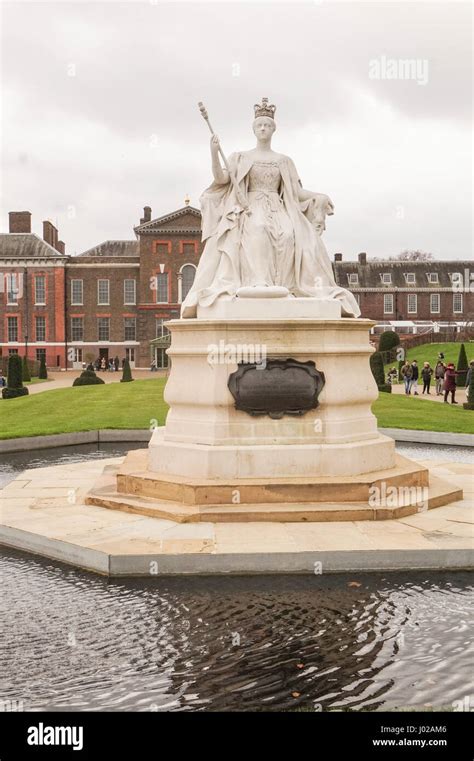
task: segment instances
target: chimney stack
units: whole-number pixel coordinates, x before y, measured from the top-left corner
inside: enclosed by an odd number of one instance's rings
[[[367,265],[367,256],[366,252],[362,252],[358,254],[358,258],[359,264],[365,265],[366,263]]]
[[[143,224],[151,221],[151,207],[147,206],[145,206],[143,211],[144,211],[143,217],[140,220],[140,224]]]
[[[341,262],[343,259],[343,254],[341,253],[335,253],[334,257],[334,261],[337,262]]]
[[[59,252],[64,255],[65,253],[65,244],[63,241],[59,240],[57,242],[56,248],[58,251]]]
[[[9,213],[9,233],[31,233],[31,213],[28,211],[13,211]]]
[[[43,237],[44,241],[54,248],[56,248],[57,244],[57,238],[58,232],[54,225],[48,220],[44,220],[43,223]]]

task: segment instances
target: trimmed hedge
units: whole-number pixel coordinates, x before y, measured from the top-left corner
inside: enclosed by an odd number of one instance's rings
[[[456,367],[457,372],[461,374],[456,375],[456,386],[461,387],[465,387],[467,371],[469,367],[465,347],[463,342],[460,347],[458,359]]]
[[[392,389],[391,384],[386,383],[385,378],[383,358],[381,352],[376,352],[371,355],[370,360],[370,366],[372,373],[377,385],[378,389],[383,392],[391,393]]]
[[[16,398],[22,396],[28,395],[29,391],[23,385],[23,362],[21,357],[17,354],[14,354],[9,357],[8,366],[7,386],[2,389],[2,398],[7,399]]]
[[[122,377],[120,382],[130,382],[134,380],[132,376],[131,371],[130,364],[128,359],[124,360],[123,368],[123,372]]]
[[[22,378],[23,382],[31,382],[31,377],[26,356],[23,356],[22,361]]]
[[[395,347],[400,345],[400,337],[396,332],[392,331],[385,331],[381,334],[377,351],[382,352],[389,351]]]
[[[48,377],[46,364],[44,356],[41,357],[39,372],[39,376],[37,376],[41,379],[47,379]]]
[[[87,370],[87,369],[82,372],[80,376],[74,380],[72,386],[96,385],[103,384],[106,382],[103,379],[99,378],[93,370]]]

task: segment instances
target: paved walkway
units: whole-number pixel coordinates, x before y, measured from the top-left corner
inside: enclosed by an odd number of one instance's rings
[[[109,575],[135,575],[215,573],[270,573],[351,571],[426,568],[458,568],[472,565],[474,542],[473,504],[474,492],[471,465],[442,461],[424,461],[434,475],[453,482],[464,489],[464,500],[395,520],[312,523],[178,523],[83,504],[85,496],[106,466],[109,472],[116,470],[124,458],[106,460],[26,470],[0,492],[2,503],[1,543]]]
[[[430,390],[430,395],[422,394],[422,390],[423,386],[421,385],[417,386],[418,396],[415,396],[413,386],[410,396],[417,400],[426,400],[438,402],[444,402],[444,393],[438,397],[435,386],[432,383]],[[458,388],[456,391],[455,400],[460,404],[464,403],[466,400],[465,388]],[[405,395],[404,385],[401,383],[392,385],[392,394],[401,394]],[[449,394],[449,403],[451,398]]]
[[[28,384],[29,394],[34,394],[49,390],[60,388],[70,387],[75,379],[82,373],[78,370],[70,370],[62,372],[48,372],[48,380],[44,382]],[[144,369],[132,369],[132,378],[141,380],[154,379],[161,377],[166,377],[168,371],[158,371],[154,372]],[[100,371],[96,374],[107,383],[120,382],[122,375],[121,371],[116,372]]]

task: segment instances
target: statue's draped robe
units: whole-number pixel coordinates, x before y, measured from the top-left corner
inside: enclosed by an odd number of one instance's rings
[[[208,307],[222,294],[235,295],[238,288],[249,283],[242,279],[241,257],[242,247],[242,234],[249,236],[252,226],[251,216],[243,223],[243,212],[232,183],[221,185],[214,183],[201,195],[202,225],[202,239],[205,245],[197,270],[194,282],[182,305],[181,314],[184,318],[196,317],[197,304]],[[324,215],[333,211],[325,195],[301,203],[298,198],[298,191],[301,186],[294,163],[289,157],[283,156],[277,160],[281,175],[280,196],[284,212],[289,216],[294,233],[293,266],[291,270],[291,282],[273,283],[287,286],[294,296],[337,299],[341,302],[343,315],[357,317],[361,314],[354,296],[347,290],[336,285],[329,257],[317,229],[324,230]],[[242,195],[246,199],[249,186],[249,173],[254,162],[253,158],[246,153],[233,153],[228,160],[230,171],[235,176]],[[255,258],[260,255],[255,249]]]

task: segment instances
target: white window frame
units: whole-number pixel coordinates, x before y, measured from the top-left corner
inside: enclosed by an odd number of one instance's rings
[[[46,340],[46,317],[41,315],[37,315],[36,317],[35,315],[35,338],[36,342],[45,342]],[[37,326],[38,324],[37,320],[43,320],[44,326],[44,337],[42,338],[38,338],[38,330]]]
[[[431,294],[430,295],[430,313],[433,314],[440,314],[440,294],[438,293],[433,293]],[[437,302],[437,308],[436,310],[433,306],[433,300],[436,296]]]
[[[407,296],[407,314],[417,314],[417,294],[415,293],[409,293]],[[410,306],[414,303],[414,307]]]
[[[388,272],[389,273],[381,273],[381,277],[383,285],[392,285],[392,273]]]
[[[348,282],[349,286],[355,286],[359,285],[359,282],[358,273],[349,273],[348,276]]]
[[[137,327],[136,322],[136,317],[124,317],[124,340],[125,342],[130,341],[136,341],[136,331]],[[133,320],[133,324],[134,336],[133,338],[127,338],[126,333],[127,329],[126,324],[127,321],[130,321]]]
[[[101,278],[97,280],[97,304],[100,306],[106,306],[110,305],[110,279]],[[101,284],[107,283],[107,301],[101,300]]]
[[[97,318],[97,330],[98,342],[110,342],[110,318],[108,317],[102,316]],[[100,321],[103,320],[107,320],[107,324],[108,330],[107,329],[108,338],[101,338],[100,335]]]
[[[161,338],[170,334],[169,330],[164,324],[165,321],[168,321],[169,318],[161,318],[157,317],[155,323],[155,328],[156,338]]]
[[[405,273],[405,275],[406,283],[410,285],[415,285],[416,283],[416,274],[412,272],[408,273]]]
[[[161,273],[156,273],[156,303],[166,304],[169,303],[169,272],[165,272]],[[160,277],[166,278],[166,300],[159,299],[159,287]]]
[[[136,305],[136,279],[132,278],[125,278],[124,281],[124,305]],[[131,301],[129,296],[127,298],[127,284],[133,283],[133,296]]]
[[[15,273],[7,273],[6,278],[7,304],[9,306],[18,305],[19,281],[18,273],[14,272]],[[10,295],[12,294],[15,300],[10,300]]]
[[[439,282],[439,277],[438,272],[432,272],[428,273],[428,282],[432,284],[438,284]]]
[[[34,277],[35,287],[35,305],[46,305],[46,275],[38,275]],[[43,288],[44,296],[43,300],[39,301],[38,298],[38,281],[41,279],[43,283]]]
[[[7,319],[7,343],[18,343],[18,336],[19,332],[18,317],[9,315]],[[16,325],[16,331],[15,329],[16,338],[14,339],[10,338],[10,325]]]
[[[454,293],[453,294],[453,313],[456,314],[463,314],[463,293],[461,292],[456,292]],[[460,308],[456,309],[456,300],[459,300],[460,304]]]
[[[77,342],[82,342],[84,339],[84,318],[82,317],[71,317],[71,341],[74,342],[79,341]],[[75,338],[74,335],[73,320],[80,320],[81,322],[81,338]]]
[[[394,314],[394,295],[392,294],[384,294],[383,297],[383,304],[384,314]],[[390,309],[387,308],[387,304],[390,299],[391,307]]]
[[[71,306],[83,306],[83,279],[79,279],[73,278],[71,281]],[[74,289],[74,285],[80,283],[80,300],[75,300]]]

